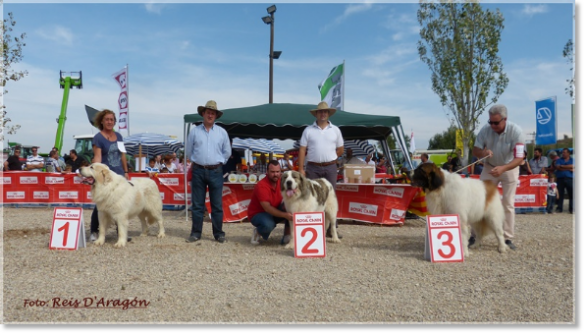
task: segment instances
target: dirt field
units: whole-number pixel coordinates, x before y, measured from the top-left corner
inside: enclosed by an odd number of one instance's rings
[[[318,259],[297,259],[279,244],[284,227],[280,224],[266,243],[256,246],[250,244],[252,229],[250,223],[223,224],[228,242],[222,245],[213,240],[210,223],[204,225],[203,239],[195,243],[184,243],[192,225],[176,212],[164,211],[167,238],[156,239],[156,227],[151,227],[151,236],[140,238],[140,223],[134,219],[128,232],[133,239],[124,249],[114,249],[116,234],[114,228],[108,232],[106,243],[102,248],[91,245],[76,251],[56,251],[48,249],[53,208],[14,208],[4,207],[3,212],[3,250],[4,268],[3,323],[337,323],[527,323],[576,324],[574,234],[574,217],[566,213],[553,215],[535,214],[517,215],[515,243],[519,249],[501,255],[497,252],[495,238],[487,237],[482,248],[473,252],[463,263],[433,264],[423,258],[425,225],[422,220],[408,220],[403,227],[359,224],[341,224],[340,229],[344,237],[341,244],[327,243],[327,257]],[[86,233],[89,235],[90,210],[84,210]]]

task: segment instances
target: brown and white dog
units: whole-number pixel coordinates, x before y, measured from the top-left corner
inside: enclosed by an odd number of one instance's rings
[[[331,229],[332,237],[332,241],[336,243],[341,242],[338,236],[336,228],[336,220],[338,208],[338,203],[334,188],[327,179],[321,178],[312,181],[296,171],[287,171],[282,174],[281,181],[281,191],[286,210],[290,213],[307,212],[324,212],[325,221],[324,226],[326,230]],[[292,221],[290,223],[292,240],[284,247],[289,248],[294,248],[294,233]]]
[[[463,178],[458,174],[448,172],[431,163],[425,163],[418,166],[413,173],[411,185],[422,188],[426,194],[427,209],[432,215],[451,214],[458,214],[461,222],[461,230],[464,253],[468,257],[468,239],[470,235],[469,225],[473,228],[476,234],[476,242],[472,248],[479,247],[483,236],[492,232],[498,240],[498,251],[502,253],[507,250],[504,237],[504,211],[497,188],[492,182],[468,178]]]

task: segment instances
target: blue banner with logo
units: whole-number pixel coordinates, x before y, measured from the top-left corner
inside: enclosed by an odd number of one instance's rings
[[[540,145],[557,144],[557,115],[556,111],[557,101],[556,96],[542,100],[536,101],[536,134],[535,141],[536,145]]]

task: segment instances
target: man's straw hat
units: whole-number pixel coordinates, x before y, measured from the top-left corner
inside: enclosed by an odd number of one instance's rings
[[[205,106],[199,106],[197,110],[198,110],[199,116],[200,114],[203,118],[203,113],[204,113],[206,109],[210,109],[216,111],[216,119],[219,119],[223,114],[223,112],[219,110],[218,111],[217,104],[214,100],[211,100],[207,102]]]
[[[322,110],[328,110],[329,114],[329,118],[330,117],[336,112],[336,109],[334,108],[329,108],[328,104],[325,102],[323,101],[318,104],[316,109],[312,110],[310,110],[310,112],[315,118],[316,116],[317,111]]]

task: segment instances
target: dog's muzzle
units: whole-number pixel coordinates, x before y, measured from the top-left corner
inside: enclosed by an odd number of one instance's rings
[[[94,182],[95,184],[95,179],[92,177],[82,177],[82,182],[80,183],[93,186]]]

